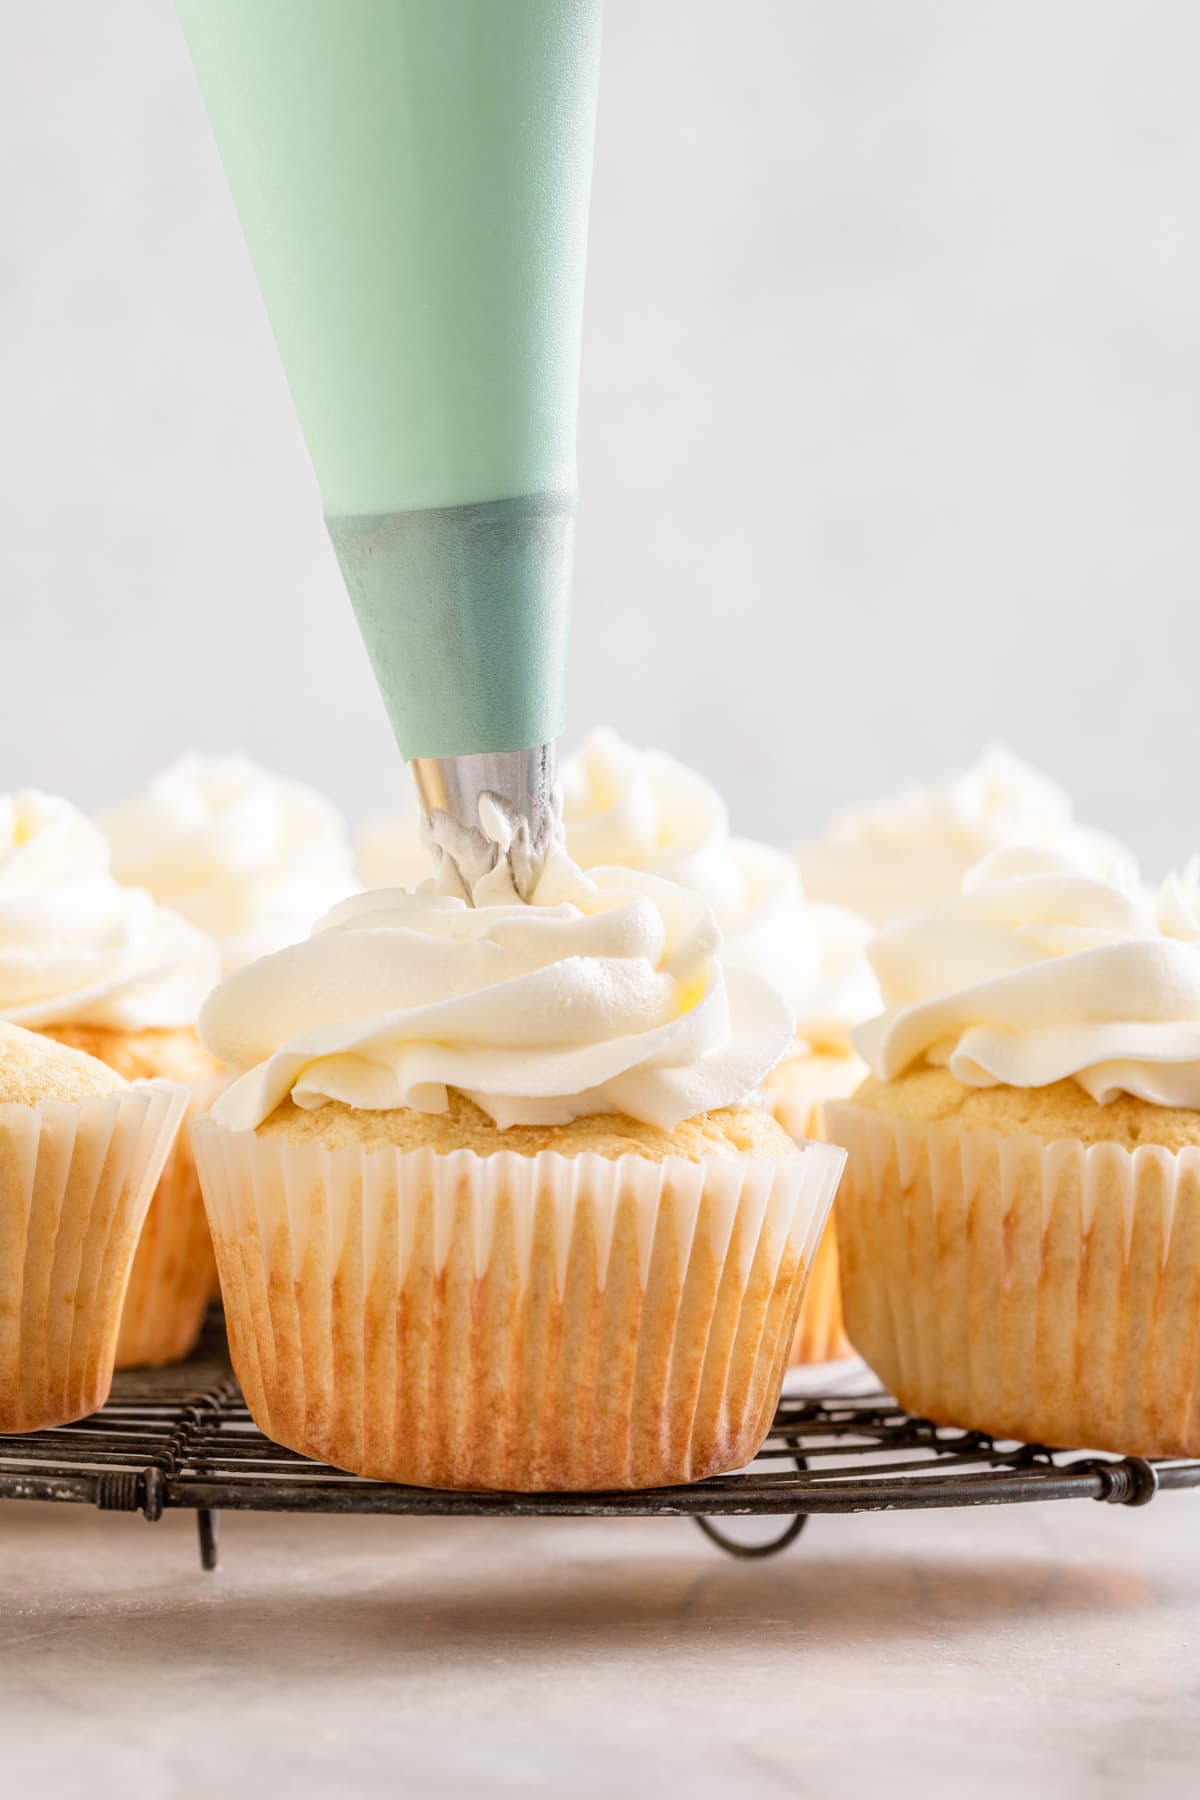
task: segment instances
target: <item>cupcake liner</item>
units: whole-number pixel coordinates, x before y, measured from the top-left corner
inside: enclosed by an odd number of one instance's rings
[[[842,1153],[817,1144],[784,1158],[717,1157],[704,1161],[497,1153],[338,1149],[224,1129],[204,1118],[191,1131],[220,1269],[233,1362],[251,1412],[265,1434],[307,1455],[368,1476],[426,1486],[525,1491],[623,1489],[685,1482],[745,1464],[760,1448],[777,1400],[808,1263],[841,1173]]]
[[[837,1205],[831,1211],[813,1259],[789,1357],[789,1366],[814,1364],[840,1359],[852,1353],[852,1346],[845,1330],[840,1288],[837,1240]],[[813,1139],[825,1140],[824,1106],[830,1098],[846,1096],[857,1087],[867,1068],[856,1056],[839,1059],[844,1066],[831,1071],[831,1058],[821,1058],[821,1080],[809,1085],[792,1077],[785,1063],[778,1084],[768,1084],[766,1101],[777,1121],[798,1143]]]
[[[1200,1150],[1057,1142],[887,1118],[850,1102],[833,1102],[825,1110],[830,1136],[850,1153],[838,1203],[842,1291],[849,1336],[874,1370],[909,1411],[999,1436],[1143,1455],[1200,1454]]]
[[[841,1298],[836,1218],[832,1212],[811,1263],[808,1280],[787,1361],[790,1368],[825,1363],[852,1355],[853,1349],[846,1332]]]
[[[71,1103],[49,1099],[38,1106],[0,1104],[0,1431],[13,1432],[44,1428],[81,1418],[104,1404],[111,1383],[121,1310],[135,1247],[153,1190],[178,1131],[188,1091],[175,1083],[136,1082],[126,1092]]]
[[[151,1201],[131,1267],[117,1343],[115,1367],[156,1366],[184,1359],[197,1342],[217,1281],[215,1257],[188,1132],[183,1128],[172,1147]],[[192,1086],[184,1119],[204,1114],[226,1085],[229,1077],[222,1076]]]

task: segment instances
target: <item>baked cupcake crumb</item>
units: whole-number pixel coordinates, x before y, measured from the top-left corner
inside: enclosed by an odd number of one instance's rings
[[[1090,1144],[1114,1142],[1129,1150],[1146,1144],[1173,1151],[1200,1144],[1200,1112],[1166,1107],[1123,1093],[1101,1106],[1073,1079],[1061,1080],[1043,1087],[1020,1088],[1009,1086],[969,1087],[961,1084],[947,1069],[921,1065],[888,1082],[869,1076],[855,1092],[853,1101],[885,1116],[933,1124],[953,1124],[964,1130],[991,1130],[1007,1135],[1022,1132],[1046,1142],[1068,1139]]]
[[[202,1046],[193,1027],[123,1030],[71,1022],[44,1028],[47,1038],[104,1063],[128,1081],[159,1078],[174,1080],[194,1085],[210,1081],[213,1076],[222,1072],[223,1065]]]
[[[78,1049],[62,1046],[43,1035],[0,1021],[0,1104],[35,1106],[47,1100],[74,1102],[93,1097],[102,1097],[125,1090],[127,1084],[122,1077],[104,1063]]]
[[[729,1107],[692,1117],[668,1131],[621,1114],[597,1114],[563,1125],[498,1127],[476,1103],[451,1089],[447,1111],[436,1115],[409,1109],[366,1111],[330,1101],[316,1110],[299,1109],[289,1098],[258,1128],[258,1135],[278,1136],[297,1143],[320,1143],[329,1149],[356,1146],[369,1150],[391,1147],[404,1151],[428,1147],[441,1154],[469,1148],[483,1157],[499,1150],[530,1156],[549,1150],[572,1156],[587,1152],[613,1160],[630,1153],[658,1163],[673,1155],[697,1162],[714,1155],[782,1156],[794,1152],[794,1142],[766,1112],[750,1106]]]

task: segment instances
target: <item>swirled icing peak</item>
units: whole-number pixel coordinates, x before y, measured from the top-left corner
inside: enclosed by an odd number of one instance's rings
[[[213,1110],[231,1128],[254,1128],[288,1096],[302,1108],[337,1100],[357,1109],[445,1110],[450,1088],[471,1097],[498,1125],[554,1125],[596,1113],[617,1112],[668,1129],[688,1117],[739,1102],[754,1090],[792,1041],[787,1005],[752,972],[723,963],[713,912],[700,897],[641,872],[607,869],[588,877],[555,847],[529,902],[477,888],[474,903],[423,889],[370,891],[334,907],[307,940],[231,975],[204,1005],[199,1026],[205,1044],[241,1074]]]
[[[1190,942],[1200,943],[1200,856],[1191,859],[1181,872],[1168,874],[1162,885],[1157,900],[1157,916],[1160,927],[1165,936]]]
[[[778,987],[793,1010],[799,1036],[815,1048],[848,1052],[850,1026],[878,1009],[878,992],[863,953],[871,928],[845,907],[807,903],[793,859],[773,846],[732,836],[724,803],[707,779],[662,751],[636,748],[606,728],[592,732],[559,767],[563,833],[568,854],[581,868],[624,867],[664,877],[700,894],[712,907],[724,937],[724,960],[754,969]],[[430,874],[431,862],[415,819],[370,820],[359,838],[363,876],[370,885],[408,884]],[[437,885],[456,890],[443,869]]]
[[[1069,796],[1062,787],[1001,746],[987,747],[974,764],[939,784],[911,784],[890,797],[837,814],[820,841],[801,846],[796,857],[806,888],[815,898],[843,902],[880,924],[955,896],[967,871],[991,850],[1032,844],[1064,852],[1102,879],[1132,880],[1137,873],[1131,853],[1113,837],[1075,822]]]
[[[0,797],[0,1018],[34,1029],[68,1023],[134,1030],[188,1026],[219,973],[216,949],[204,935],[142,890],[119,885],[110,872],[108,848],[99,830],[68,802],[31,789]]]
[[[607,728],[593,731],[559,767],[563,833],[568,856],[582,868],[624,867],[663,877],[700,894],[712,907],[724,938],[723,958],[761,974],[781,991],[793,1011],[799,1036],[814,1047],[848,1053],[850,1026],[878,1009],[878,993],[863,953],[870,930],[867,922],[843,907],[807,903],[793,859],[777,848],[732,836],[724,803],[707,779],[662,751],[635,748]],[[430,874],[431,860],[414,816],[370,821],[359,836],[362,873],[369,885],[408,885]]]
[[[303,937],[323,911],[356,887],[347,835],[336,809],[323,796],[300,784],[272,774],[241,755],[206,757],[191,754],[180,757],[153,780],[145,793],[103,813],[97,821],[108,840],[118,879],[142,886],[196,924],[217,942],[226,971]]]
[[[883,993],[885,1011],[857,1029],[854,1041],[879,1078],[890,1080],[921,1061],[947,1068],[963,1085],[1037,1087],[1072,1078],[1102,1105],[1121,1091],[1165,1107],[1200,1108],[1200,935],[1196,875],[1169,879],[1158,897],[1131,883],[1100,879],[1069,856],[1036,849],[994,852],[970,873],[959,898],[879,932],[868,951]]]
[[[723,800],[704,778],[662,751],[637,749],[608,729],[591,733],[562,766],[563,816],[568,852],[585,868],[611,863],[659,874],[701,894],[712,906],[725,939],[725,960],[754,970],[780,989],[792,1010],[800,1036],[815,1047],[848,1050],[850,1026],[877,1009],[878,995],[863,952],[870,932],[866,922],[844,908],[807,903],[793,859],[771,845],[732,836]]]

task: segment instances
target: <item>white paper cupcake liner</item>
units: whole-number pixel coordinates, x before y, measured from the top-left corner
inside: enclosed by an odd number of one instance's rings
[[[71,1103],[50,1099],[37,1106],[0,1104],[0,1430],[11,1432],[49,1427],[85,1416],[103,1404],[110,1388],[122,1305],[134,1251],[152,1193],[180,1126],[188,1091],[177,1083],[136,1082],[126,1092]]]
[[[934,1419],[1007,1437],[1144,1455],[1200,1454],[1200,1150],[1057,1142],[889,1118],[850,1102],[833,1102],[825,1109],[828,1134],[850,1154],[838,1201],[839,1254],[847,1330],[856,1347],[905,1408]]]
[[[759,1449],[776,1403],[808,1263],[837,1185],[843,1157],[829,1146],[813,1145],[783,1158],[715,1157],[705,1162],[578,1156],[336,1150],[223,1129],[207,1118],[192,1126],[193,1142],[216,1248],[234,1363],[251,1412],[267,1435],[312,1457],[374,1477],[430,1486],[534,1491],[630,1488],[685,1482],[745,1464]]]
[[[828,1100],[850,1096],[868,1071],[858,1056],[831,1057],[786,1060],[767,1085],[765,1099],[777,1122],[798,1142],[827,1138],[823,1110]],[[852,1348],[845,1331],[840,1290],[837,1241],[837,1207],[835,1203],[814,1256],[789,1358],[790,1366],[823,1363],[848,1356]]]
[[[215,1256],[187,1128],[181,1129],[171,1149],[150,1203],[132,1264],[118,1336],[115,1367],[157,1366],[184,1359],[195,1345],[217,1283]],[[184,1121],[205,1114],[230,1080],[227,1074],[191,1086]]]

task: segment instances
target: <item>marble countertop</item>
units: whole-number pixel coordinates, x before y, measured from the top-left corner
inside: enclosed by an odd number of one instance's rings
[[[1079,1501],[964,1512],[817,1518],[781,1558],[742,1564],[722,1555],[687,1521],[353,1519],[225,1516],[219,1573],[199,1572],[192,1516],[172,1513],[159,1524],[72,1507],[13,1503],[0,1507],[0,1737],[4,1793],[150,1800],[221,1796],[542,1795],[584,1800],[856,1795],[1113,1797],[1194,1795],[1200,1758],[1200,1496],[1167,1493],[1139,1512]]]

